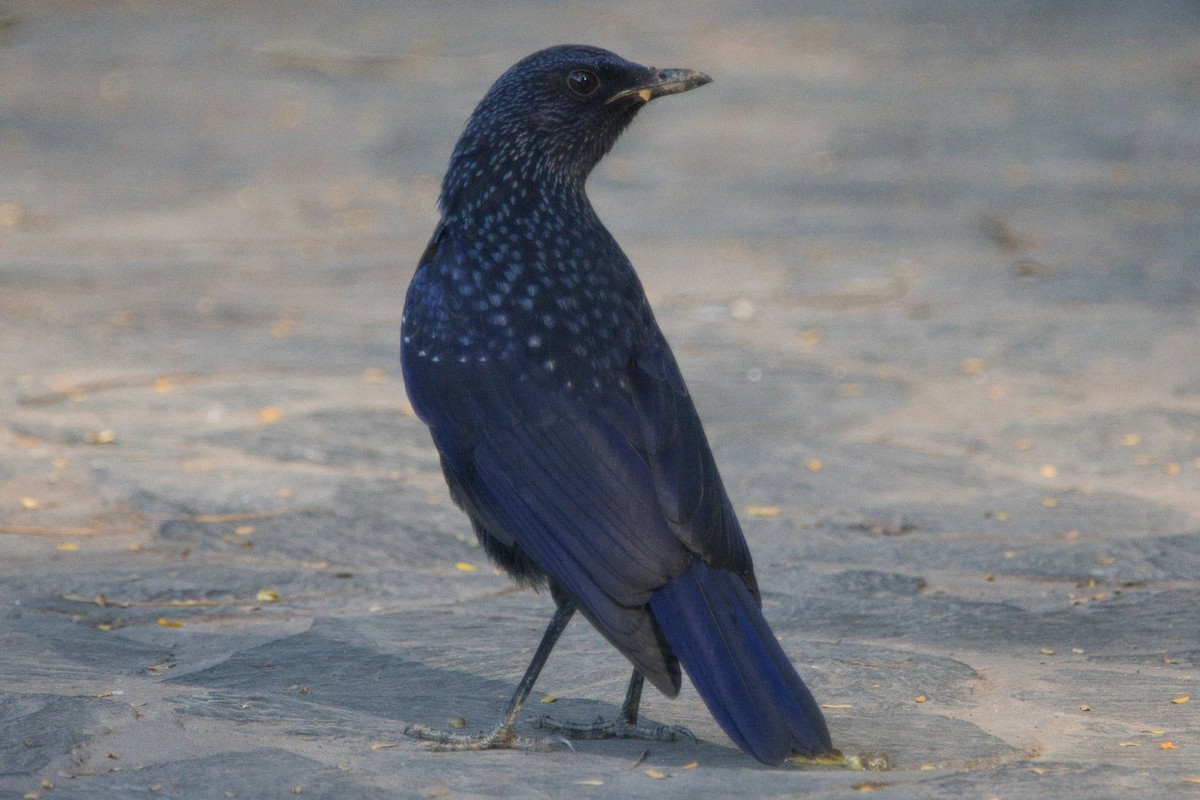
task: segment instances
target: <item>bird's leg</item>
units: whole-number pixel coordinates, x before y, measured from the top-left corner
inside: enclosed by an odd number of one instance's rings
[[[634,668],[622,707],[616,719],[610,721],[598,720],[592,723],[581,723],[561,722],[545,716],[538,718],[534,723],[537,727],[553,731],[568,738],[583,739],[617,738],[656,741],[674,741],[684,737],[695,742],[696,738],[689,730],[681,726],[638,725],[640,701],[645,677]]]
[[[432,743],[435,750],[480,750],[510,748],[517,749],[549,749],[550,742],[544,740],[523,738],[516,735],[515,726],[517,718],[552,650],[571,619],[576,607],[572,601],[567,600],[557,604],[556,610],[531,661],[513,695],[503,720],[489,732],[478,734],[457,734],[434,730],[422,724],[407,724],[404,734]]]

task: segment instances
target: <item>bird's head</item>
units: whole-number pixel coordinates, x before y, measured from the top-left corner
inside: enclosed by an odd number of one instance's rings
[[[443,211],[462,200],[481,202],[481,195],[504,190],[506,183],[514,190],[532,182],[577,183],[579,189],[594,166],[608,152],[642,106],[661,95],[683,92],[711,82],[707,74],[685,69],[658,69],[633,63],[601,48],[579,45],[562,45],[539,51],[517,62],[494,83],[472,114],[455,149],[443,188]]]

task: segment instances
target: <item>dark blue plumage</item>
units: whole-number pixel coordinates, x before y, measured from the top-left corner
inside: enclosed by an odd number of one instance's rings
[[[500,727],[484,737],[433,736],[443,742],[483,747],[512,744],[512,723],[558,633],[576,608],[634,664],[635,672],[619,735],[635,735],[642,675],[670,697],[680,689],[680,661],[719,723],[739,746],[763,762],[776,764],[792,753],[821,754],[832,748],[822,715],[763,619],[750,556],[682,377],[628,259],[599,220],[583,189],[588,174],[648,100],[709,82],[700,72],[646,68],[596,48],[564,45],[535,53],[512,67],[494,84],[470,118],[451,159],[440,199],[442,218],[419,264],[406,298],[402,335],[403,372],[412,406],[430,428],[454,500],[465,509],[488,555],[523,583],[550,587],[559,610]]]

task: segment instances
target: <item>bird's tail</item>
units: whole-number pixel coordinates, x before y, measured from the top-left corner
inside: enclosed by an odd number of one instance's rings
[[[690,569],[653,593],[649,604],[664,636],[721,728],[740,748],[766,764],[777,765],[792,754],[821,755],[832,749],[831,739],[820,708],[783,651],[744,582],[734,573],[710,567],[698,558]]]

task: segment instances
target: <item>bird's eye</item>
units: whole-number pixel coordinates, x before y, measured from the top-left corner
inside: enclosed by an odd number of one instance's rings
[[[590,71],[579,69],[571,72],[567,77],[567,84],[570,90],[575,94],[581,97],[587,97],[593,94],[600,87],[600,80],[596,74]]]

